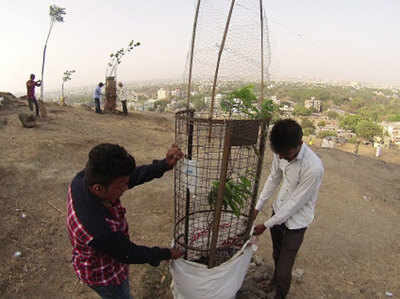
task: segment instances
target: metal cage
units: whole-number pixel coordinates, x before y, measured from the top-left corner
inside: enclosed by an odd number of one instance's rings
[[[268,120],[225,120],[196,117],[193,109],[176,113],[175,126],[175,141],[185,154],[185,159],[180,161],[175,169],[175,216],[174,239],[176,245],[185,251],[185,259],[202,263],[212,267],[220,264],[231,258],[241,247],[248,238],[252,223],[252,212],[255,206],[265,145],[266,128],[268,124]],[[227,181],[238,182],[244,177],[249,181],[251,193],[243,199],[243,203],[240,207],[240,213],[234,210],[223,201]],[[215,203],[210,203],[210,194],[215,182],[219,182],[217,199]]]

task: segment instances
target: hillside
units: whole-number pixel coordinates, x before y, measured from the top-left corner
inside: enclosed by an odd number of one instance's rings
[[[24,102],[15,102],[0,111],[0,119],[7,118],[8,123],[0,129],[0,175],[2,208],[0,212],[1,229],[0,234],[0,298],[97,298],[91,290],[77,282],[70,262],[71,250],[65,227],[66,193],[68,184],[76,173],[84,167],[88,152],[94,145],[104,142],[119,143],[135,156],[137,164],[150,163],[153,158],[162,158],[174,138],[174,119],[172,114],[132,113],[127,117],[116,115],[99,115],[85,109],[47,105],[49,119],[39,121],[37,128],[27,129],[22,127],[16,114],[29,110]],[[400,296],[400,230],[397,226],[400,215],[400,165],[394,164],[333,149],[314,149],[324,162],[325,173],[318,204],[316,221],[308,230],[295,266],[305,271],[303,284],[293,284],[289,298],[383,298],[386,290],[392,292],[395,298]],[[128,210],[127,214],[132,240],[140,244],[168,246],[171,242],[173,218],[173,173],[168,173],[163,178],[144,185],[124,194],[122,201]],[[131,266],[131,279],[133,294],[137,298],[168,298],[165,291],[168,280],[161,279],[163,275],[169,275],[165,263],[160,269],[147,266]],[[268,234],[264,234],[261,239],[258,254],[271,264],[271,242]],[[271,155],[267,152],[262,182],[268,173]],[[266,208],[258,223],[270,216],[270,208]],[[21,257],[14,257],[15,251],[21,251]],[[160,291],[150,289],[159,286]]]

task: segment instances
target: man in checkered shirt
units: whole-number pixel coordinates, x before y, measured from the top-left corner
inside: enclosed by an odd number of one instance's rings
[[[183,154],[177,146],[173,145],[168,151],[164,160],[154,160],[152,164],[137,167],[134,158],[126,152],[124,148],[115,144],[99,144],[90,151],[88,161],[84,170],[76,175],[68,189],[67,220],[67,226],[70,239],[73,248],[72,255],[73,266],[78,278],[99,294],[101,298],[131,298],[129,286],[129,264],[142,264],[147,263],[153,266],[158,266],[162,260],[176,259],[182,256],[182,252],[172,248],[166,248],[139,246],[130,241],[128,231],[128,224],[125,217],[126,209],[121,205],[120,198],[126,190],[160,177],[167,171],[173,168]]]

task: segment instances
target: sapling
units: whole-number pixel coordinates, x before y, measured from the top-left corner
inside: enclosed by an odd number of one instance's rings
[[[126,54],[130,52],[136,47],[140,46],[140,42],[136,42],[135,44],[133,40],[129,43],[129,44],[127,48],[122,48],[114,53],[110,53],[110,60],[107,65],[106,77],[116,77],[116,72],[117,74],[118,67],[122,60],[122,57]]]
[[[249,85],[242,88],[237,89],[227,95],[227,97],[221,102],[220,106],[223,111],[229,114],[229,118],[232,118],[233,113],[238,113],[244,115],[250,119],[266,119],[270,118],[275,108],[273,102],[265,99],[259,104],[256,96],[253,91],[253,86]]]
[[[63,75],[62,82],[62,88],[61,103],[64,104],[64,86],[65,82],[69,81],[71,80],[71,76],[74,72],[75,74],[75,70],[66,70]]]
[[[60,23],[64,22],[65,8],[62,8],[55,5],[50,5],[49,13],[50,17],[50,25],[48,34],[46,40],[43,52],[42,66],[41,77],[41,81],[40,98],[43,102],[44,100],[44,74],[45,62],[47,46],[50,35],[53,27],[56,22],[60,22]]]

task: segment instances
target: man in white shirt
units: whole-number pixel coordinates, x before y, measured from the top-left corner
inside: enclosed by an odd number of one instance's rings
[[[305,231],[313,220],[315,207],[324,171],[323,164],[316,154],[302,141],[302,128],[295,120],[285,119],[277,122],[271,130],[270,139],[271,148],[274,153],[270,174],[259,197],[255,210],[255,217],[262,209],[265,203],[274,193],[277,187],[281,184],[277,199],[273,204],[273,215],[263,224],[255,226],[254,235],[260,235],[269,227],[273,244],[273,257],[275,266],[274,275],[269,288],[276,291],[274,299],[281,299],[285,298],[290,289],[292,268],[298,251],[302,243]]]
[[[128,92],[127,88],[124,87],[122,82],[119,82],[118,84],[118,88],[117,92],[118,98],[121,102],[123,110],[124,115],[126,116],[128,115],[127,102]]]
[[[104,85],[101,81],[96,88],[94,93],[94,97],[96,109],[96,113],[98,113],[102,114],[102,112],[100,106],[100,101],[102,94],[101,89]]]

